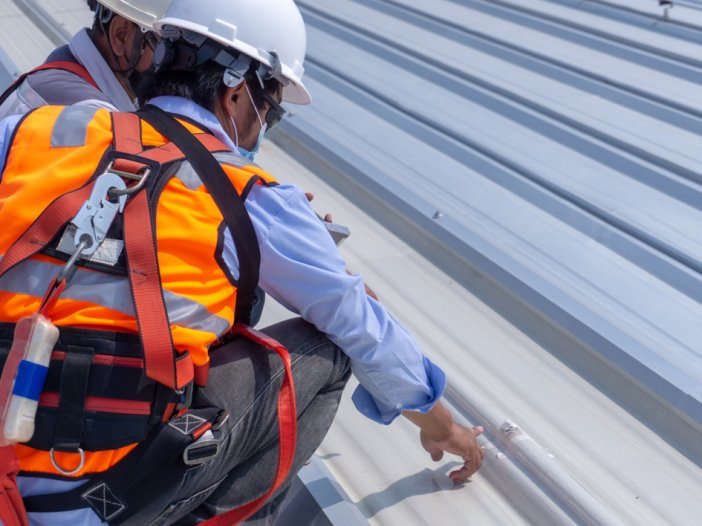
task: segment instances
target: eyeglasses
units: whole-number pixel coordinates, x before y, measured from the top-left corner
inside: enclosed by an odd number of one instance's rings
[[[286,110],[268,93],[264,91],[262,95],[263,100],[269,104],[269,108],[267,112],[265,117],[265,121],[267,124],[267,129],[270,130],[279,123],[286,114]]]

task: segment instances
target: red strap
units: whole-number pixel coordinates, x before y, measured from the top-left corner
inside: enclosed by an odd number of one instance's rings
[[[141,190],[128,201],[124,213],[124,236],[130,280],[139,330],[144,352],[146,376],[173,389],[181,389],[193,380],[194,374],[192,361],[186,356],[177,359],[173,345],[169,322],[163,297],[151,216],[149,208],[147,192]]]
[[[66,61],[53,61],[41,65],[30,71],[27,75],[38,71],[52,69],[57,69],[70,72],[80,77],[85,81],[97,89],[100,88],[84,66],[76,62]]]
[[[82,187],[59,197],[55,200],[49,206],[8,250],[0,263],[0,277],[16,265],[32,256],[44,248],[54,237],[63,226],[75,216],[82,205],[90,196],[93,187],[92,180]]]
[[[169,142],[159,147],[144,150],[141,142],[133,139],[140,136],[140,125],[138,115],[131,113],[112,113],[115,151],[137,155],[141,158],[157,162],[163,165],[185,159],[184,153],[173,143]],[[206,133],[198,133],[194,136],[211,152],[230,151],[219,139],[214,136]],[[116,159],[114,163],[114,169],[131,173],[136,173],[149,166],[136,160]]]
[[[16,477],[19,471],[19,465],[13,445],[0,447],[0,524],[7,526],[28,526],[29,523],[24,504],[16,483]]]
[[[177,357],[172,340],[169,322],[162,291],[152,219],[146,191],[139,191],[129,199],[124,211],[124,238],[131,286],[139,332],[144,352],[145,374],[149,378],[175,390],[183,388],[194,379],[194,370],[192,362],[188,356]],[[138,155],[146,158],[149,152],[144,152],[141,140],[141,122],[137,114],[120,112],[112,114],[115,151]],[[165,157],[172,157],[175,152],[170,148],[157,148]]]
[[[277,353],[283,361],[285,373],[281,387],[278,402],[279,456],[276,474],[272,484],[266,493],[260,497],[237,508],[203,522],[200,526],[230,526],[241,523],[257,512],[282,484],[286,480],[293,462],[296,448],[297,418],[294,384],[291,367],[291,362],[288,350],[279,342],[265,334],[242,324],[236,324],[231,331],[231,335],[241,335],[254,342]]]
[[[135,113],[121,112],[112,113],[113,135],[114,151],[129,154],[139,154],[144,148],[141,139],[141,123],[139,118]]]
[[[195,366],[194,375],[194,381],[196,386],[201,387],[206,387],[208,378],[210,364],[208,361],[205,365]]]

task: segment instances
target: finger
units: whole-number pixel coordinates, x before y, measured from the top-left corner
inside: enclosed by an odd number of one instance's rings
[[[454,483],[455,484],[460,484],[467,481],[477,470],[471,466],[472,467],[465,467],[465,466],[461,468],[450,473],[449,476]]]
[[[333,218],[331,213],[326,213],[324,217],[324,221],[329,222],[333,222]]]
[[[469,478],[478,471],[482,463],[483,458],[481,449],[477,448],[472,458],[468,458],[464,457],[465,462],[462,468],[453,472],[449,475],[455,483],[465,482]]]
[[[444,452],[441,450],[437,450],[435,451],[431,451],[430,454],[433,461],[439,461],[443,458]]]
[[[364,284],[365,288],[366,294],[371,297],[377,301],[379,301],[378,297],[372,289],[366,284]]]
[[[314,194],[310,192],[305,192],[305,195],[308,201],[312,202],[314,198]]]
[[[484,428],[481,426],[478,426],[471,428],[474,438],[475,437],[479,436],[484,433]]]

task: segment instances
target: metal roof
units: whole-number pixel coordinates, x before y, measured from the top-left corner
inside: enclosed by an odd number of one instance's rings
[[[347,508],[350,501],[370,524],[695,524],[702,510],[702,360],[702,312],[701,159],[698,145],[702,122],[702,11],[690,0],[665,11],[655,0],[431,0],[299,0],[308,29],[306,81],[315,101],[310,107],[291,107],[293,114],[263,148],[260,163],[282,180],[296,182],[317,195],[314,206],[350,226],[354,235],[341,247],[351,269],[361,272],[391,311],[413,331],[429,355],[450,373],[449,399],[459,419],[486,427],[484,468],[463,488],[452,488],[445,475],[456,459],[433,463],[420,449],[415,428],[401,420],[386,429],[363,418],[345,398],[336,423],[295,492],[308,495],[329,513],[302,519],[289,509],[282,524],[360,524],[364,519]],[[40,61],[62,37],[91,20],[82,0],[0,0],[0,47],[22,71]],[[264,322],[287,316],[281,306],[267,305]]]

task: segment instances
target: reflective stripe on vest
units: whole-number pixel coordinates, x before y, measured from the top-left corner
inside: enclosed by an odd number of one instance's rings
[[[50,143],[52,148],[65,147],[75,147],[84,146],[87,139],[88,126],[93,119],[98,108],[89,106],[78,105],[65,107],[61,112],[56,120],[52,129],[51,141]]]
[[[62,298],[98,305],[131,317],[136,315],[130,292],[130,286],[127,278],[99,272],[85,270],[78,268],[63,294]],[[49,284],[59,271],[62,266],[42,261],[32,260],[11,270],[4,276],[0,278],[0,291],[31,296],[40,301]],[[209,332],[221,337],[230,326],[227,320],[211,313],[203,306],[186,298],[180,297],[168,291],[163,291],[170,323],[191,329]]]

